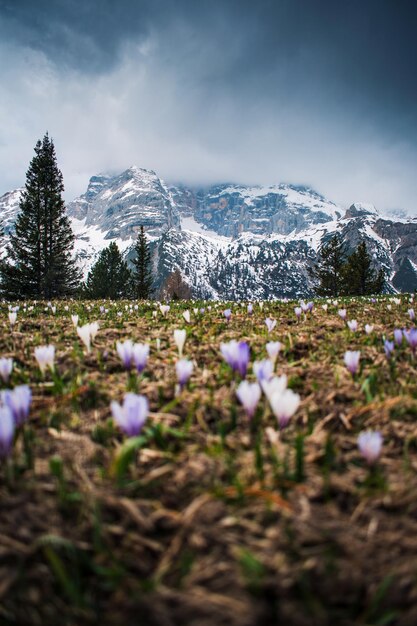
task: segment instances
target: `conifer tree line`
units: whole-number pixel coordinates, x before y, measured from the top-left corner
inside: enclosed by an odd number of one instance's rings
[[[361,241],[349,255],[346,244],[340,234],[336,234],[320,247],[317,264],[308,271],[316,284],[316,293],[320,296],[332,296],[351,295],[361,296],[381,293],[385,285],[385,275],[382,269],[377,270],[374,266],[372,258],[368,252],[365,242]]]

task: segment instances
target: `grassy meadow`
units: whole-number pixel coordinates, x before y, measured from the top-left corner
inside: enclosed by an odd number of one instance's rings
[[[254,302],[251,314],[247,303],[173,302],[164,314],[158,303],[57,301],[20,303],[15,317],[9,303],[0,304],[0,358],[13,358],[12,374],[1,382],[2,391],[28,384],[33,394],[28,418],[14,429],[13,440],[0,457],[0,624],[68,625],[105,624],[156,626],[354,625],[417,625],[417,357],[408,332],[394,340],[394,330],[413,329],[413,298],[407,295],[315,301],[312,310],[295,315],[299,302]],[[264,392],[250,418],[236,395],[242,378],[224,359],[219,345],[234,340],[248,342],[251,354],[246,379],[254,384],[253,362],[267,359],[266,343],[282,343],[273,369],[276,376],[286,375],[288,388],[300,397],[299,406],[282,429]],[[149,403],[149,416],[139,433],[129,437],[118,424],[111,409],[112,400],[122,404],[126,392],[144,395]],[[150,345],[149,358],[141,374],[125,368],[116,345],[127,340]],[[193,362],[191,377],[179,390],[175,366],[179,356],[173,334],[175,329],[186,329],[183,357]],[[370,460],[357,445],[360,432],[379,431],[383,438],[381,452]],[[53,365],[42,372],[35,357],[36,346],[55,346]],[[98,321],[89,351],[75,327]],[[351,374],[344,361],[345,351],[360,351],[359,369]],[[357,331],[348,327],[356,319]],[[223,313],[231,310],[229,322]]]

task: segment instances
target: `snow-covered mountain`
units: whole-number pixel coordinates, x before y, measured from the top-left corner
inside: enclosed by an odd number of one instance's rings
[[[240,299],[284,297],[307,297],[313,291],[307,268],[315,262],[319,245],[336,232],[340,232],[351,248],[364,238],[376,264],[384,267],[392,290],[413,291],[417,286],[417,220],[400,214],[383,218],[373,206],[365,203],[354,203],[347,211],[307,187],[282,184],[261,187],[230,184],[217,185],[206,188],[192,188],[181,185],[167,186],[154,172],[134,167],[116,175],[102,174],[91,178],[86,192],[67,206],[76,238],[75,250],[81,267],[87,272],[101,250],[114,240],[128,257],[139,228],[143,224],[152,244],[154,267],[158,285],[162,284],[167,275],[177,267],[192,288],[194,297]],[[16,217],[21,189],[0,197],[0,217],[9,231]]]

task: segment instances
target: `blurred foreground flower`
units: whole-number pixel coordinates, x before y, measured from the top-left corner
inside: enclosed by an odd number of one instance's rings
[[[261,361],[255,361],[253,364],[253,371],[259,383],[265,380],[271,380],[273,373],[273,365],[270,359],[266,359]]]
[[[193,363],[186,359],[181,359],[177,361],[175,366],[177,378],[180,388],[182,389],[188,381],[192,373],[193,369]]]
[[[297,410],[300,404],[300,396],[292,391],[291,389],[286,389],[282,391],[275,391],[269,399],[270,406],[274,414],[278,421],[279,428],[284,429],[288,424],[291,418]]]
[[[4,381],[2,382],[7,383],[9,379],[13,369],[13,360],[12,358],[8,358],[2,357],[4,358],[0,358],[0,378]]]
[[[39,346],[35,348],[34,353],[36,359],[38,363],[40,369],[43,375],[48,367],[52,372],[54,369],[55,346],[51,345],[46,345],[44,346]]]
[[[6,457],[10,452],[13,440],[15,428],[15,425],[12,413],[9,407],[5,405],[0,406],[0,457]]]
[[[348,370],[352,375],[356,374],[359,368],[360,355],[360,351],[346,351],[344,357],[344,362]]]
[[[276,342],[268,342],[266,345],[266,349],[269,357],[273,365],[275,365],[275,363],[280,351],[282,348],[282,344],[278,341]]]
[[[32,399],[32,393],[30,387],[27,385],[20,385],[11,390],[5,390],[1,395],[1,399],[4,405],[8,406],[13,416],[16,427],[21,426],[27,419],[29,415],[29,412]]]
[[[362,455],[366,460],[369,465],[373,464],[379,457],[381,452],[383,440],[381,433],[377,431],[368,430],[360,433],[357,441],[359,450]]]
[[[250,383],[246,381],[242,381],[239,385],[237,389],[236,394],[240,402],[244,408],[248,417],[251,418],[254,416],[255,412],[261,396],[261,389],[259,383]]]
[[[123,405],[121,405],[115,401],[111,401],[111,410],[114,418],[117,424],[120,428],[127,436],[131,437],[139,435],[147,419],[149,411],[149,406],[147,398],[144,396],[131,393],[127,393],[124,398]]]

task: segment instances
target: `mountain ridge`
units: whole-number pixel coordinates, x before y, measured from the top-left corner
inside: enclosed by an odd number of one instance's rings
[[[267,185],[244,185],[224,183],[204,187],[166,184],[151,170],[131,166],[127,170],[113,174],[102,173],[91,177],[85,192],[66,205],[75,235],[75,253],[85,275],[102,249],[115,240],[129,261],[140,225],[144,225],[152,247],[154,269],[159,287],[171,270],[178,268],[190,286],[195,297],[238,299],[265,299],[277,297],[306,297],[314,293],[308,269],[315,262],[319,246],[334,233],[339,231],[351,249],[364,238],[377,264],[385,269],[390,291],[417,289],[417,219],[402,216],[384,217],[369,203],[355,202],[346,210],[307,186],[282,183]],[[18,202],[22,188],[0,196],[0,219],[4,220],[6,235],[11,231],[18,212]]]

